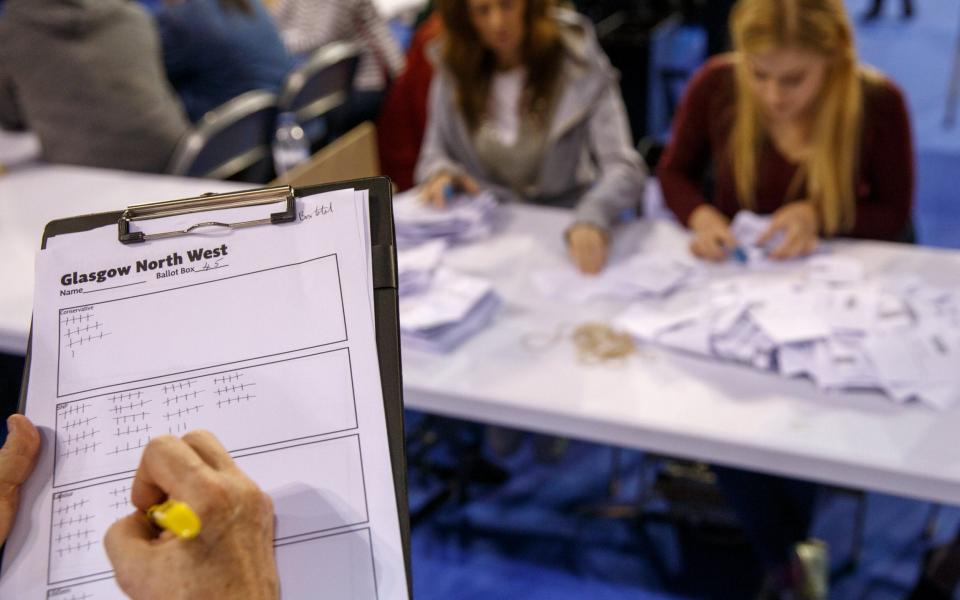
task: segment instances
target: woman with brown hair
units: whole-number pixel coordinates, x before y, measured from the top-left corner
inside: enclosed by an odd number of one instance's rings
[[[606,259],[610,227],[625,210],[639,207],[645,171],[640,157],[633,148],[615,72],[600,47],[588,21],[574,12],[554,8],[551,0],[439,0],[436,6],[443,19],[445,34],[440,44],[432,48],[438,55],[438,69],[431,86],[428,126],[415,175],[427,199],[440,206],[452,188],[471,192],[488,188],[503,200],[576,207],[575,222],[567,231],[568,248],[575,263],[583,272],[598,273]]]
[[[733,52],[710,60],[692,79],[675,120],[672,139],[657,169],[667,205],[692,232],[691,251],[703,259],[723,261],[738,245],[730,230],[730,219],[742,208],[773,216],[764,238],[780,237],[770,252],[771,259],[789,259],[813,252],[821,237],[844,236],[898,241],[909,237],[914,181],[914,167],[909,120],[902,92],[881,74],[858,64],[851,25],[841,0],[739,0],[730,17]],[[825,548],[819,543],[804,543],[813,515],[816,484],[717,467],[718,479],[768,570],[764,597],[821,598],[826,595]]]

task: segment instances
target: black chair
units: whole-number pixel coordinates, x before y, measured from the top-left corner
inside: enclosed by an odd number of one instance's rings
[[[326,141],[327,130],[310,127],[311,123],[326,116],[346,103],[350,95],[361,54],[360,48],[355,44],[347,42],[334,42],[316,50],[305,62],[288,74],[278,99],[278,112],[292,112],[296,120],[303,128],[311,142]]]
[[[262,90],[253,90],[236,97],[207,113],[180,141],[171,159],[167,172],[174,175],[234,180],[255,183],[267,183],[274,177],[271,153],[271,142],[274,135],[277,111],[275,94]]]

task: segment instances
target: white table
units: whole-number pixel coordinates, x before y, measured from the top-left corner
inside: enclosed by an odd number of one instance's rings
[[[525,343],[526,334],[549,334],[591,319],[606,320],[623,308],[618,302],[579,306],[541,297],[530,284],[530,272],[566,261],[560,235],[570,217],[566,211],[516,206],[503,232],[483,243],[451,250],[448,265],[492,279],[507,302],[494,324],[447,357],[404,351],[405,396],[408,407],[462,418],[546,432],[838,484],[960,504],[960,445],[954,441],[960,426],[960,409],[939,413],[921,406],[898,406],[876,394],[823,395],[808,381],[787,379],[741,367],[649,348],[620,366],[581,364],[568,340],[535,350]],[[236,184],[69,167],[35,166],[0,177],[0,336],[0,350],[22,354],[26,347],[33,287],[32,260],[45,223],[53,218],[123,208],[127,204],[238,189]],[[918,274],[932,281],[960,285],[960,253],[885,243],[836,243],[834,251],[860,258],[874,272]],[[685,248],[685,233],[669,221],[647,221],[635,223],[616,235],[617,254]]]
[[[491,279],[506,300],[506,308],[493,325],[447,357],[404,351],[405,401],[408,407],[450,416],[674,455],[852,487],[859,487],[955,504],[960,503],[960,408],[940,413],[919,405],[899,406],[876,393],[823,394],[808,380],[791,380],[739,366],[648,347],[621,365],[588,365],[579,361],[569,337],[545,348],[532,349],[525,337],[532,333],[541,337],[589,320],[608,320],[624,307],[616,302],[583,306],[543,298],[529,281],[533,270],[564,261],[561,233],[570,217],[563,211],[525,207],[514,211],[505,232],[477,246],[453,249],[446,264]],[[835,252],[860,258],[871,272],[918,274],[932,281],[960,286],[960,252],[867,242],[839,242],[832,245]],[[686,234],[672,222],[656,221],[639,223],[620,233],[618,252],[675,250],[686,248]]]
[[[194,196],[207,192],[224,192],[251,186],[246,184],[77,167],[35,164],[15,169],[0,177],[0,283],[0,352],[23,355],[26,350],[32,308],[34,279],[34,256],[40,245],[44,227],[51,220],[83,214],[122,209],[132,204]]]

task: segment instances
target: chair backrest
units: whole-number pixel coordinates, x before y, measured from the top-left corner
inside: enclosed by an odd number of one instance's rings
[[[271,142],[274,135],[277,111],[275,94],[264,90],[253,90],[236,97],[207,113],[180,141],[173,155],[167,173],[175,175],[237,180],[255,183],[265,183],[273,177]]]
[[[295,167],[274,180],[271,185],[290,185],[294,187],[300,187],[323,184],[343,180],[358,179],[376,176],[380,174],[377,144],[376,128],[371,122],[364,122],[338,138],[314,154],[310,160]]]
[[[348,42],[334,42],[318,49],[301,65],[288,74],[278,100],[278,108],[280,112],[293,112],[298,123],[303,124],[320,117],[345,103],[351,91],[361,52],[358,45]]]

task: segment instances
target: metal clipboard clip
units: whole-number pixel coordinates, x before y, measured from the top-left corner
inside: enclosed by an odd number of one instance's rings
[[[151,240],[188,235],[201,228],[218,227],[237,229],[250,226],[291,222],[296,219],[296,204],[293,188],[289,186],[277,186],[267,188],[220,194],[209,193],[198,197],[148,204],[133,205],[124,210],[118,221],[118,237],[120,242],[126,244],[140,243]],[[231,223],[215,221],[206,221],[193,224],[185,228],[166,232],[150,233],[131,231],[131,222],[163,218],[186,214],[272,204],[286,202],[286,209],[281,212],[271,213],[268,217]]]

